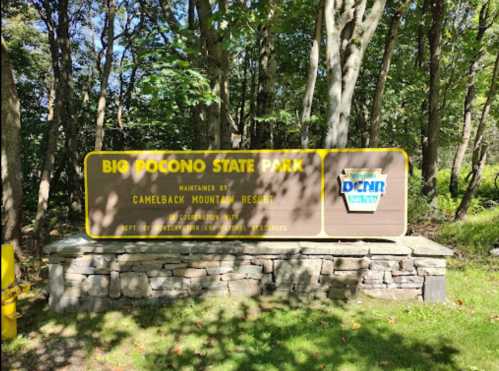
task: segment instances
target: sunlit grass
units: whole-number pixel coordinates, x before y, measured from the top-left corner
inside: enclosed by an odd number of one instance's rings
[[[347,303],[308,301],[297,298],[280,299],[272,298],[250,299],[215,298],[202,301],[184,300],[168,306],[144,305],[102,314],[56,314],[46,310],[45,304],[39,301],[32,304],[22,301],[20,309],[25,315],[20,321],[21,337],[2,346],[5,358],[20,368],[36,361],[39,351],[49,356],[46,365],[51,365],[61,348],[66,349],[68,359],[82,369],[113,369],[146,370],[176,369],[187,370],[209,369],[218,370],[430,370],[498,370],[499,353],[499,272],[472,264],[463,267],[462,261],[454,261],[448,274],[448,300],[447,304],[429,305],[417,302],[390,302],[359,297]],[[79,359],[73,356],[79,352],[83,353]]]
[[[438,235],[439,242],[457,247],[461,251],[472,254],[476,254],[487,255],[489,250],[499,246],[499,206],[491,209],[485,210],[478,214],[469,216],[462,221],[443,224]]]

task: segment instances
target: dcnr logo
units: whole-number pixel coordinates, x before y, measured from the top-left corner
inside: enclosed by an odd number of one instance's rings
[[[357,169],[352,168],[348,169],[344,169],[344,174],[340,174],[340,192],[344,195],[349,211],[373,212],[377,209],[381,196],[385,193],[386,187],[386,181],[387,175],[382,173],[382,169],[380,168],[373,169],[359,168]]]

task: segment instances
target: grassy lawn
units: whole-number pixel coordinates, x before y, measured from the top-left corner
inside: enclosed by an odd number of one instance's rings
[[[269,298],[249,299],[219,298],[200,300],[184,300],[168,306],[137,306],[101,314],[54,314],[47,309],[46,301],[37,288],[19,301],[19,311],[24,315],[19,321],[19,337],[14,341],[2,344],[2,364],[6,369],[125,370],[160,370],[164,369],[201,370],[493,370],[499,370],[499,258],[488,258],[488,251],[499,244],[499,209],[486,200],[499,200],[498,191],[490,180],[499,169],[498,165],[487,168],[483,183],[467,218],[461,222],[450,221],[460,200],[452,199],[446,190],[448,174],[442,171],[439,178],[441,192],[438,199],[439,219],[429,218],[427,202],[418,196],[420,185],[415,176],[411,180],[409,215],[412,223],[422,225],[422,232],[440,242],[456,248],[462,258],[451,260],[447,278],[448,286],[448,303],[439,305],[427,305],[417,302],[389,302],[359,297],[347,303],[339,302],[300,301],[296,298]]]
[[[415,175],[409,178],[409,203],[408,212],[410,232],[424,235],[445,245],[455,248],[459,255],[476,260],[489,256],[489,251],[495,247],[499,247],[499,190],[494,183],[496,175],[499,171],[499,165],[488,165],[484,170],[480,186],[472,202],[467,215],[463,221],[455,222],[454,217],[456,210],[460,203],[467,184],[465,177],[469,170],[464,168],[459,179],[459,194],[457,198],[452,198],[448,190],[450,174],[450,169],[443,169],[439,171],[437,179],[438,187],[438,193],[434,210],[426,200],[421,194],[421,173],[417,169]]]
[[[461,251],[476,255],[487,255],[489,250],[495,247],[499,247],[499,207],[485,210],[478,214],[469,216],[463,221],[445,224],[441,228],[438,235],[439,242],[448,245],[456,246]]]
[[[301,302],[295,298],[228,299],[216,298],[201,301],[187,300],[168,306],[133,307],[103,314],[71,314],[57,315],[47,310],[45,301],[34,293],[20,301],[20,311],[25,315],[19,322],[21,335],[15,341],[2,345],[2,365],[12,369],[51,369],[56,368],[106,370],[210,369],[217,370],[381,370],[390,369],[443,370],[499,370],[499,272],[495,269],[473,266],[457,266],[457,260],[448,275],[449,303],[442,305],[426,305],[414,302],[398,303],[359,298],[347,303],[317,302]]]

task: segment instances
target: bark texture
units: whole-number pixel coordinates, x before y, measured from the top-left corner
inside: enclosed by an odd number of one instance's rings
[[[309,65],[307,81],[304,98],[303,99],[303,105],[301,119],[301,142],[302,148],[309,148],[309,130],[312,106],[319,63],[319,52],[321,39],[324,8],[324,0],[320,0],[315,22],[314,37],[312,41],[309,58]]]
[[[237,128],[230,114],[229,77],[230,58],[229,53],[225,50],[223,44],[225,30],[216,30],[212,22],[213,16],[212,8],[209,0],[196,0],[196,4],[199,21],[200,33],[203,46],[206,50],[206,66],[212,92],[219,100],[210,104],[206,109],[206,113],[208,125],[209,148],[227,148],[231,147],[231,133],[237,132]],[[223,15],[226,11],[226,2],[222,0],[218,4],[219,10]]]
[[[48,104],[48,108],[47,123],[48,127],[47,132],[47,144],[43,166],[40,177],[40,182],[38,192],[37,208],[33,230],[34,238],[35,250],[38,255],[41,255],[41,245],[43,241],[42,232],[43,234],[44,228],[45,217],[48,207],[48,203],[50,195],[50,191],[52,175],[54,168],[57,145],[58,132],[59,126],[58,119],[55,114],[55,92],[54,81],[49,81]]]
[[[59,88],[59,94],[55,96],[59,103],[59,115],[60,121],[65,130],[65,151],[68,160],[66,170],[68,175],[70,194],[69,200],[70,204],[70,218],[74,219],[81,215],[83,195],[82,186],[82,173],[79,156],[78,129],[76,125],[75,115],[74,89],[72,55],[69,29],[70,25],[69,4],[68,0],[60,0],[58,4],[58,22],[56,30],[59,55],[60,78],[58,82]]]
[[[350,115],[354,90],[359,73],[361,63],[366,49],[382,16],[386,0],[374,0],[370,9],[366,10],[367,4],[366,0],[357,1],[349,0],[342,2],[331,0],[326,0],[324,17],[327,35],[326,44],[326,61],[328,77],[328,101],[329,105],[327,118],[327,133],[324,145],[328,148],[347,146]]]
[[[434,0],[431,5],[432,22],[429,34],[430,54],[430,72],[429,95],[429,112],[428,125],[426,130],[427,142],[423,152],[423,162],[422,166],[423,180],[423,186],[422,190],[424,195],[428,196],[430,200],[433,200],[436,194],[436,176],[438,168],[438,157],[439,133],[441,124],[440,105],[440,68],[441,44],[444,14],[445,14],[445,0]]]
[[[497,90],[497,84],[499,77],[499,52],[496,56],[494,67],[491,78],[491,82],[487,96],[487,98],[482,110],[479,123],[477,129],[473,149],[473,157],[472,162],[475,163],[477,162],[482,144],[486,142],[487,136],[486,131],[488,118],[492,104],[496,96]]]
[[[472,165],[473,167],[471,175],[471,179],[460,203],[456,211],[455,220],[462,220],[466,216],[469,206],[474,195],[479,186],[484,166],[485,166],[487,154],[487,144],[482,144],[477,151],[476,155],[477,155],[476,163]]]
[[[259,57],[258,78],[256,105],[256,115],[258,119],[255,126],[255,137],[252,143],[252,148],[273,148],[273,123],[265,117],[271,114],[272,110],[274,73],[274,46],[272,30],[272,26],[275,10],[275,0],[261,0],[261,10],[266,18],[259,30],[259,47],[260,53]]]
[[[106,23],[104,31],[106,35],[106,47],[105,45],[106,54],[104,66],[101,72],[100,92],[99,94],[97,110],[96,127],[95,150],[101,150],[103,146],[104,134],[104,128],[106,105],[106,101],[108,93],[108,82],[112,67],[113,59],[114,29],[114,21],[116,9],[115,0],[107,0],[107,6]],[[100,59],[97,62],[100,70]]]
[[[392,55],[395,48],[399,32],[401,19],[404,15],[411,1],[412,0],[405,0],[397,9],[391,19],[388,33],[385,42],[385,46],[382,63],[378,77],[371,112],[371,125],[368,145],[375,147],[379,146],[379,131],[381,120],[381,113],[382,103],[386,81],[390,67]]]
[[[22,185],[22,171],[20,153],[20,131],[21,127],[20,114],[20,104],[15,83],[12,66],[9,59],[7,46],[2,36],[1,41],[1,120],[2,124],[1,137],[1,165],[2,187],[2,241],[8,243],[12,243],[18,257],[22,257],[21,240],[22,214],[23,188]]]
[[[497,83],[499,76],[499,53],[496,57],[495,63],[491,79],[491,84],[487,95],[487,99],[483,107],[479,125],[478,127],[474,144],[472,160],[472,170],[467,178],[471,178],[469,182],[460,204],[457,209],[455,216],[455,220],[462,220],[466,215],[471,201],[479,186],[483,169],[485,165],[489,143],[487,143],[487,120],[491,105],[496,95]]]
[[[475,90],[476,76],[480,66],[480,60],[483,54],[482,45],[482,39],[489,25],[489,18],[490,0],[481,6],[478,28],[476,38],[476,47],[468,69],[468,80],[464,104],[463,127],[462,135],[454,156],[451,173],[449,188],[450,192],[453,197],[457,197],[458,191],[458,180],[464,158],[469,142],[471,134],[472,124],[473,104],[475,96]]]

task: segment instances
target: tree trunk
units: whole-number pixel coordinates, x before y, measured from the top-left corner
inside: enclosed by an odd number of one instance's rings
[[[392,55],[397,41],[400,24],[401,19],[405,13],[409,5],[411,0],[405,0],[397,9],[391,20],[388,33],[386,37],[385,46],[382,64],[378,77],[371,112],[371,127],[368,145],[372,147],[379,147],[379,131],[381,120],[381,109],[385,85],[390,67]]]
[[[59,90],[60,94],[55,97],[59,100],[60,106],[59,119],[64,126],[66,143],[65,148],[68,160],[67,167],[68,177],[71,185],[69,201],[70,201],[70,218],[74,219],[79,215],[81,215],[83,194],[82,189],[82,174],[79,157],[78,133],[74,116],[74,95],[72,69],[71,45],[69,35],[69,26],[70,18],[68,12],[68,0],[60,0],[58,6],[57,42],[60,58],[60,69]]]
[[[257,66],[255,53],[252,53],[252,63],[250,63],[251,69],[251,81],[250,92],[249,117],[249,125],[246,125],[248,132],[245,136],[247,144],[246,148],[255,148],[256,134],[256,119],[255,121],[256,113],[256,106],[257,84]]]
[[[326,148],[341,146],[338,134],[338,129],[340,113],[339,107],[341,102],[342,84],[342,75],[340,53],[340,33],[336,28],[334,20],[335,17],[334,0],[326,0],[325,5],[325,21],[327,37],[326,46],[326,61],[328,76],[328,118],[327,122],[328,130],[326,137]],[[342,139],[348,138],[346,132]],[[343,144],[346,145],[346,139]]]
[[[483,53],[481,43],[484,35],[488,27],[489,9],[490,0],[483,4],[480,11],[479,21],[476,39],[477,46],[469,67],[467,90],[464,105],[464,112],[463,129],[461,141],[458,145],[453,161],[449,187],[450,192],[453,197],[457,197],[458,191],[458,180],[464,158],[468,145],[471,134],[473,102],[475,97],[475,88],[476,76],[479,66],[481,57]]]
[[[482,109],[480,120],[477,129],[473,149],[473,162],[476,162],[480,147],[486,140],[486,134],[488,116],[490,112],[491,106],[495,98],[497,90],[497,81],[499,78],[499,52],[496,56],[493,72],[491,78],[491,84],[488,92],[486,101]]]
[[[228,54],[224,50],[223,55],[224,60],[223,65],[221,81],[221,90],[220,94],[222,102],[221,103],[221,121],[220,125],[221,147],[225,149],[230,148],[238,148],[240,143],[240,134],[236,123],[231,115],[230,108],[229,71],[229,67]]]
[[[59,176],[55,177],[53,175],[56,158],[57,147],[57,143],[59,139],[59,129],[61,125],[61,116],[64,109],[65,98],[62,92],[61,73],[61,55],[57,38],[57,28],[54,22],[55,12],[50,1],[45,0],[37,9],[47,28],[53,78],[48,84],[48,101],[47,130],[46,134],[47,138],[47,146],[44,152],[44,160],[42,169],[40,175],[40,180],[38,192],[37,208],[33,231],[33,249],[38,255],[41,254],[41,246],[43,241],[46,224],[45,220],[51,191],[58,180]]]
[[[239,136],[239,148],[246,148],[247,140],[246,135],[248,134],[246,128],[246,121],[245,110],[247,98],[248,82],[248,72],[250,60],[249,52],[249,48],[246,48],[245,51],[243,65],[243,75],[241,87],[241,95],[239,105],[238,120],[237,125]]]
[[[325,21],[327,34],[326,49],[326,61],[328,76],[328,100],[329,106],[328,110],[327,129],[325,144],[326,148],[341,147],[346,147],[348,140],[349,122],[353,95],[360,68],[366,48],[372,37],[382,16],[386,0],[375,0],[366,15],[366,1],[357,2],[353,1],[337,2],[333,0],[325,0]]]
[[[320,0],[319,7],[317,11],[314,34],[310,51],[308,75],[305,93],[303,100],[303,106],[301,118],[301,140],[302,148],[308,148],[309,144],[309,130],[312,106],[319,63],[319,52],[321,39],[323,15],[324,13],[324,0]]]
[[[459,220],[464,218],[467,212],[470,203],[475,193],[479,186],[482,172],[486,161],[488,143],[487,142],[487,118],[490,111],[491,104],[495,97],[497,86],[497,81],[499,78],[499,53],[496,57],[494,68],[491,78],[491,84],[487,95],[487,99],[483,107],[479,125],[477,129],[473,151],[471,179],[466,190],[462,200],[456,212],[455,219]]]
[[[456,211],[455,220],[462,220],[466,216],[469,206],[474,195],[479,186],[483,169],[485,165],[487,153],[487,146],[484,142],[479,148],[477,152],[477,159],[475,164],[473,164],[472,175],[471,180]]]
[[[259,120],[256,124],[256,137],[252,148],[272,148],[272,142],[271,133],[272,135],[271,121],[264,118],[272,113],[274,70],[274,60],[273,62],[274,47],[272,31],[272,24],[275,11],[275,0],[261,0],[261,11],[266,14],[266,18],[259,31],[260,49],[258,83],[256,102],[256,115]]]
[[[425,58],[425,21],[428,8],[429,4],[429,0],[423,0],[419,9],[418,19],[417,38],[417,52],[415,60],[415,67],[422,69]]]
[[[54,167],[57,144],[59,121],[55,114],[55,110],[54,106],[55,102],[55,91],[54,82],[50,80],[49,85],[48,101],[47,130],[47,144],[43,166],[41,173],[38,194],[37,208],[33,230],[35,250],[38,255],[41,255],[41,247],[43,240],[43,236],[45,217],[48,208],[48,204],[50,193],[51,180]]]
[[[460,143],[458,145],[452,164],[449,188],[452,197],[457,197],[458,191],[458,180],[465,154],[471,134],[472,122],[472,105],[475,94],[475,80],[478,61],[474,61],[470,67],[468,77],[468,86],[464,104],[464,115],[463,130]]]
[[[210,149],[220,149],[222,146],[222,130],[221,126],[222,114],[222,109],[221,105],[222,99],[222,91],[223,77],[222,64],[223,62],[221,41],[211,22],[213,17],[211,6],[209,0],[196,0],[197,11],[199,22],[201,39],[206,49],[206,66],[212,92],[216,96],[220,98],[219,101],[213,102],[207,107],[206,112],[208,128],[208,140]]]
[[[22,211],[23,195],[22,170],[20,152],[21,139],[20,138],[21,123],[20,116],[20,104],[17,92],[11,63],[9,59],[7,46],[2,36],[1,41],[1,120],[2,124],[1,137],[1,164],[2,186],[2,241],[8,243],[12,243],[15,251],[18,258],[22,258],[23,254],[21,246]]]
[[[441,45],[443,22],[445,11],[444,4],[446,0],[436,0],[431,4],[432,20],[432,25],[429,33],[430,53],[430,75],[429,98],[429,117],[427,131],[427,144],[423,153],[423,163],[422,167],[423,179],[423,194],[429,197],[432,201],[436,195],[436,178],[438,167],[438,157],[439,135],[441,121],[440,110],[440,67]]]
[[[105,31],[107,44],[106,49],[106,57],[104,66],[101,77],[101,81],[100,92],[98,102],[96,123],[96,127],[95,150],[101,150],[103,146],[104,134],[104,127],[106,104],[106,100],[108,92],[108,82],[111,71],[113,60],[114,29],[114,22],[116,7],[114,0],[108,0]],[[100,64],[100,60],[96,62]]]
[[[194,1],[196,0],[188,0],[188,27],[190,30],[194,29],[195,17],[195,8]]]

